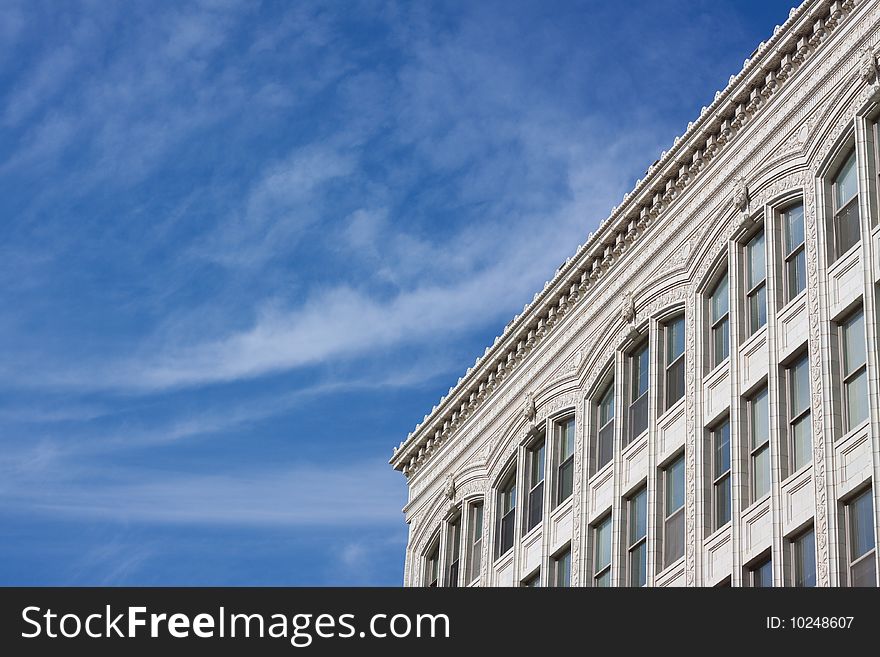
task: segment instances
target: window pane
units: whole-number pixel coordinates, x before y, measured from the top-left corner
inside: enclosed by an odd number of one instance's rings
[[[530,530],[539,524],[542,520],[543,508],[543,494],[544,484],[542,480],[529,494],[528,507],[528,514],[526,531]]]
[[[785,251],[788,256],[794,249],[804,242],[804,236],[803,205],[798,204],[787,209],[784,214]]]
[[[610,587],[610,577],[611,575],[609,570],[595,578],[595,586],[601,588]]]
[[[668,566],[684,554],[684,532],[685,528],[684,511],[680,510],[665,521],[664,542],[664,566]]]
[[[731,509],[731,481],[729,475],[715,484],[716,501],[715,510],[715,529],[718,529],[730,521]]]
[[[647,429],[648,423],[648,395],[646,394],[631,405],[630,410],[630,440],[634,439],[641,435]]]
[[[730,469],[730,423],[726,421],[713,431],[714,453],[714,474],[713,478],[716,479]]]
[[[718,283],[712,295],[711,303],[712,311],[712,322],[713,324],[727,314],[729,309],[729,300],[728,279],[726,275]]]
[[[613,454],[614,424],[613,419],[600,429],[598,437],[598,449],[597,470],[602,468],[606,464],[611,461]]]
[[[859,209],[857,200],[852,200],[842,209],[835,214],[834,223],[836,246],[836,252],[837,258],[841,256],[860,240]]]
[[[713,328],[713,367],[718,365],[729,356],[729,345],[730,341],[729,334],[729,319],[725,320]]]
[[[646,344],[637,352],[633,354],[632,359],[632,400],[638,399],[641,395],[647,391],[648,387],[648,348]]]
[[[567,551],[555,560],[555,585],[558,587],[570,587],[571,556],[570,551]]]
[[[787,279],[787,299],[789,301],[799,294],[805,288],[806,282],[805,257],[805,251],[802,249],[786,263]]]
[[[811,430],[810,415],[808,414],[798,419],[791,427],[792,435],[792,461],[794,469],[797,470],[804,466],[812,460],[812,437]]]
[[[559,478],[557,503],[561,502],[567,499],[571,496],[573,488],[573,473],[574,459],[571,457],[560,465],[558,474]]]
[[[790,418],[793,418],[810,407],[810,396],[809,367],[807,357],[803,357],[790,367],[790,379],[791,390],[790,397],[792,406]]]
[[[870,557],[866,557],[851,567],[851,586],[856,587],[876,587],[875,563],[875,559],[872,554]]]
[[[472,534],[474,542],[482,537],[483,525],[483,504],[473,506],[472,521]]]
[[[679,357],[684,351],[684,318],[682,317],[672,322],[666,326],[667,354],[667,363],[670,363]]]
[[[667,517],[684,505],[684,495],[685,471],[684,458],[680,457],[666,469],[665,488],[666,486],[666,501],[665,514]]]
[[[667,400],[666,407],[668,408],[685,395],[685,359],[682,357],[669,367],[666,374],[666,394]]]
[[[574,451],[574,417],[567,419],[559,425],[559,462],[566,460]]]
[[[749,242],[747,246],[747,257],[748,261],[747,266],[747,280],[749,289],[754,288],[757,284],[765,279],[764,233],[762,232],[753,237]]]
[[[510,481],[502,491],[502,512],[506,513],[514,508],[516,504],[516,492],[515,475],[513,475]]]
[[[599,407],[599,425],[603,426],[614,417],[614,387],[612,382],[609,386],[601,399]]]
[[[757,566],[752,571],[752,587],[772,587],[772,563],[770,559]]]
[[[849,504],[849,515],[851,550],[851,560],[856,559],[874,548],[873,508],[872,491],[869,489]]]
[[[843,324],[842,328],[844,339],[844,370],[845,374],[851,373],[857,369],[866,362],[866,351],[864,317],[863,312],[859,312],[849,319]]]
[[[851,379],[846,385],[847,415],[848,421],[847,430],[854,428],[868,417],[868,405],[867,374],[864,368],[859,374]]]
[[[635,587],[645,586],[646,582],[647,549],[647,545],[643,542],[630,552],[629,561],[629,585]]]
[[[766,324],[766,287],[762,286],[752,293],[749,299],[749,319],[750,335],[754,333],[759,329]]]
[[[647,506],[647,493],[645,488],[630,499],[629,537],[630,546],[646,536]]]
[[[815,539],[813,530],[810,530],[797,539],[794,543],[795,575],[794,584],[797,587],[815,587],[816,583]]]
[[[768,393],[766,387],[756,395],[750,402],[750,416],[751,448],[754,449],[769,440]]]
[[[529,489],[533,488],[544,479],[545,463],[545,446],[543,442],[539,445],[537,445],[530,450],[529,477]]]
[[[596,527],[596,549],[595,547],[596,561],[594,567],[594,572],[598,572],[610,564],[611,558],[611,541],[612,527],[611,518],[610,516]]]
[[[836,209],[840,208],[858,193],[855,151],[849,158],[841,168],[835,181],[836,191],[835,195]]]
[[[770,454],[768,445],[753,455],[752,459],[753,463],[753,502],[761,498],[769,492],[770,484]]]

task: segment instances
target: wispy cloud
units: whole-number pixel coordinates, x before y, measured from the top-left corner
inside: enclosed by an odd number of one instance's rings
[[[398,523],[405,494],[399,477],[389,470],[383,459],[349,464],[296,464],[257,469],[240,468],[208,474],[117,467],[112,473],[93,467],[73,467],[69,465],[45,471],[41,480],[23,479],[19,472],[6,470],[0,488],[0,498],[5,508],[26,508],[31,513],[97,520],[135,523],[234,526],[350,526]]]

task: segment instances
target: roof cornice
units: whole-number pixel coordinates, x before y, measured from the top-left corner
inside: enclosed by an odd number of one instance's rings
[[[561,318],[583,299],[621,256],[639,241],[676,198],[702,174],[725,146],[732,142],[741,128],[757,114],[858,4],[855,0],[805,0],[799,7],[793,8],[784,24],[776,27],[770,39],[761,43],[739,73],[730,77],[727,85],[687,128],[648,170],[646,175],[577,250],[512,321],[422,421],[395,450],[389,463],[409,477],[440,448],[448,438],[500,385],[529,353],[550,334]]]

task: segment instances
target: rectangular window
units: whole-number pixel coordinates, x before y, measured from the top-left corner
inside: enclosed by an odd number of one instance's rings
[[[634,440],[647,430],[648,424],[648,393],[649,353],[647,341],[629,356],[630,376],[629,417],[629,441]]]
[[[665,378],[665,409],[667,409],[684,396],[685,392],[685,344],[684,331],[685,327],[684,315],[668,323],[664,328],[666,345]]]
[[[481,564],[483,529],[483,505],[481,501],[471,506],[469,517],[469,544],[470,548],[469,559],[469,572],[468,581],[472,582],[480,576]]]
[[[531,576],[522,581],[521,586],[529,588],[532,587],[540,587],[541,583],[540,570],[539,570]]]
[[[614,444],[614,382],[612,381],[607,386],[604,392],[600,397],[597,408],[597,424],[598,428],[597,441],[597,459],[596,470],[600,469],[612,460]]]
[[[571,553],[570,548],[552,560],[553,581],[553,585],[557,587],[569,587],[571,579]]]
[[[750,451],[750,467],[752,502],[759,500],[769,492],[770,486],[770,459],[769,440],[770,434],[769,425],[768,394],[766,386],[748,400],[748,427]]]
[[[856,155],[854,150],[841,167],[832,183],[833,221],[834,251],[834,260],[838,259],[860,240],[859,212]]]
[[[791,467],[792,473],[812,461],[812,434],[810,420],[810,388],[808,356],[805,354],[787,368],[786,375],[788,394],[788,439]]]
[[[720,281],[716,284],[710,296],[711,341],[710,342],[711,364],[713,368],[721,364],[729,355],[730,334],[729,327],[729,285],[727,273]]]
[[[610,515],[594,527],[594,570],[593,582],[595,587],[610,587],[611,581],[611,561],[612,539],[612,519]]]
[[[813,528],[811,527],[793,539],[791,543],[793,586],[798,587],[816,587],[815,537]]]
[[[499,490],[498,507],[498,540],[496,557],[500,557],[512,548],[514,540],[514,530],[516,506],[516,474],[514,470]]]
[[[643,488],[628,500],[628,546],[627,550],[628,582],[630,587],[641,587],[646,585],[647,577],[647,546],[646,542],[647,526],[647,488]]]
[[[434,543],[425,556],[425,586],[430,587],[438,587],[439,573],[439,553],[440,549],[438,536],[434,541]]]
[[[866,363],[866,348],[864,315],[861,308],[840,325],[840,342],[843,389],[845,432],[852,430],[868,417],[868,397]]]
[[[803,204],[799,202],[795,205],[788,207],[781,214],[784,242],[784,281],[785,301],[789,302],[805,289],[806,283],[804,214]]]
[[[684,514],[685,492],[685,466],[684,457],[682,454],[664,470],[664,514],[663,537],[663,559],[664,567],[668,567],[684,554],[685,519]]]
[[[722,423],[712,430],[711,437],[713,456],[713,506],[713,528],[718,529],[730,521],[731,511],[731,488],[730,427],[729,420],[725,419]]]
[[[848,566],[848,585],[852,587],[876,587],[876,564],[874,526],[874,516],[872,490],[868,489],[859,495],[846,505],[847,550],[849,559]]]
[[[556,506],[571,496],[573,487],[574,450],[575,442],[575,418],[572,416],[558,423],[556,427],[557,441],[557,487]]]
[[[746,246],[746,275],[748,335],[752,335],[766,324],[766,284],[765,243],[764,232],[762,231],[752,237]]]
[[[450,587],[457,587],[459,583],[460,551],[461,533],[461,517],[460,515],[448,523],[447,532],[447,569],[445,586]]]
[[[749,570],[749,583],[751,587],[759,588],[764,587],[773,587],[772,576],[772,561],[770,555],[753,565]]]
[[[542,521],[545,462],[545,443],[543,438],[527,450],[527,471],[529,491],[528,498],[527,519],[524,532],[528,532]]]

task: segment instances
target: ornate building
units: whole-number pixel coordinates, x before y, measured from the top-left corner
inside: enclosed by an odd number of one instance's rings
[[[408,478],[406,584],[413,586],[609,586],[825,586],[876,585],[880,460],[880,362],[878,358],[880,111],[880,2],[807,0],[763,44],[619,205],[394,452],[391,463]]]

